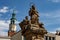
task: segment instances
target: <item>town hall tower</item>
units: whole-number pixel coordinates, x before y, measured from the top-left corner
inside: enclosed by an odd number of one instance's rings
[[[15,21],[16,21],[15,15],[16,15],[13,9],[12,18],[11,17],[9,27],[8,36],[11,37],[16,33],[16,25]]]

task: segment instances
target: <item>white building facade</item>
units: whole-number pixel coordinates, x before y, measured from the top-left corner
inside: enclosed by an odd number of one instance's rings
[[[56,35],[52,33],[47,33],[46,35],[45,33],[44,40],[60,40],[60,36],[58,35]]]
[[[0,40],[11,40],[11,38],[5,37],[0,37]]]

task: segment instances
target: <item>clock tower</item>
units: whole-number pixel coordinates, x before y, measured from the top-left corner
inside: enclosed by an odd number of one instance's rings
[[[23,37],[24,35],[25,40],[44,40],[44,34],[48,33],[47,32],[47,31],[43,26],[44,24],[40,22],[39,21],[39,15],[37,11],[36,10],[35,5],[32,5],[29,11],[29,14],[30,18],[29,20],[27,15],[24,20],[19,24],[21,28],[22,32]]]
[[[13,9],[12,18],[10,20],[9,28],[8,32],[8,36],[11,37],[16,33],[16,26],[15,22],[16,20],[15,15],[16,15]]]

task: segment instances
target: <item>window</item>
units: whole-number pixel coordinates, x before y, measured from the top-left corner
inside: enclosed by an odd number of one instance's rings
[[[48,40],[48,36],[45,36],[45,40]]]
[[[51,40],[51,37],[49,37],[49,40]]]
[[[55,37],[45,36],[45,40],[55,40]]]
[[[55,40],[55,37],[52,37],[52,40]]]

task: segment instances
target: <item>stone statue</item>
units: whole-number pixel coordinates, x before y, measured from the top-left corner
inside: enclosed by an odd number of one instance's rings
[[[39,16],[37,11],[36,10],[34,5],[33,4],[29,11],[29,13],[30,19],[28,21],[28,16],[26,16],[24,20],[19,24],[22,30],[22,34],[25,38],[26,36],[26,40],[43,40],[44,36],[44,34],[48,33],[47,32],[43,26],[43,24],[41,23],[39,23],[39,17],[38,19]]]
[[[33,4],[31,9],[30,7],[29,15],[31,18],[30,19],[32,23],[37,23],[38,22],[38,18],[39,16],[37,11],[36,10],[34,5]]]

